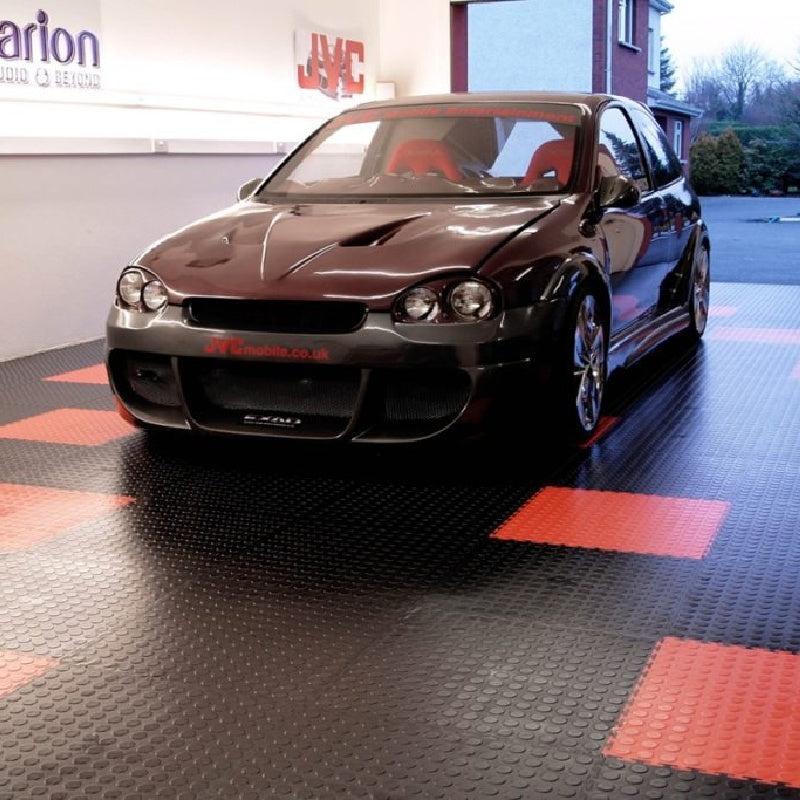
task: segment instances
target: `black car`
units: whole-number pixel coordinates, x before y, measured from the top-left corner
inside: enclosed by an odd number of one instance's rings
[[[345,111],[325,123],[266,176],[241,186],[238,202],[159,240],[122,270],[107,326],[107,367],[121,413],[142,426],[256,437],[382,443],[419,441],[448,434],[480,432],[499,418],[525,428],[558,422],[568,437],[589,438],[599,425],[607,376],[681,331],[688,342],[703,335],[709,304],[709,236],[697,197],[665,135],[646,106],[625,98],[598,94],[506,93],[417,97],[365,104]]]

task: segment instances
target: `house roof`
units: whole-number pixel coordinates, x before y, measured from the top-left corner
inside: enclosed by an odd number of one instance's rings
[[[650,0],[650,6],[654,9],[663,14],[668,13],[673,10],[674,6],[669,0]]]
[[[654,110],[660,110],[685,115],[691,117],[699,117],[703,115],[703,110],[679,100],[665,92],[648,86],[647,93],[647,105]]]

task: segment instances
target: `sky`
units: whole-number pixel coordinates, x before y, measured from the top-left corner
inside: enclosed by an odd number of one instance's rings
[[[678,0],[671,0],[675,10],[661,17],[663,42],[671,53],[679,80],[690,73],[694,64],[699,60],[720,55],[723,51],[739,42],[755,45],[769,57],[784,64],[789,61],[800,62],[800,0]]]

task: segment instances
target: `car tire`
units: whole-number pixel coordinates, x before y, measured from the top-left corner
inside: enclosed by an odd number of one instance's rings
[[[608,317],[595,289],[587,286],[580,288],[570,305],[565,322],[558,352],[558,361],[555,366],[557,413],[562,424],[562,429],[570,441],[582,442],[591,437],[599,425],[608,370]]]
[[[702,337],[706,327],[709,312],[710,290],[710,259],[709,248],[704,244],[700,244],[693,260],[689,284],[689,295],[688,302],[690,319],[689,334],[693,340],[698,340]]]

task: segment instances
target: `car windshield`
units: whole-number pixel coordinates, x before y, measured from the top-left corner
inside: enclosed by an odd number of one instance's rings
[[[576,105],[551,103],[463,103],[429,104],[353,109],[333,118],[275,170],[256,197],[264,201],[279,198],[315,199],[407,196],[441,196],[525,194],[550,194],[567,192],[573,179],[582,109]]]

